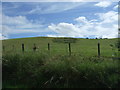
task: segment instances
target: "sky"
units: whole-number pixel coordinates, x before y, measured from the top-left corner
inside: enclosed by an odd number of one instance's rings
[[[34,37],[38,37],[42,36],[49,37],[66,37],[83,38],[87,38],[85,37],[92,38],[117,38],[118,36],[118,2],[113,2],[106,0],[98,1],[100,2],[2,2],[0,3],[0,7],[2,7],[0,10],[0,18],[1,16],[0,20],[0,27],[2,27],[2,31],[0,31],[0,39],[10,39],[15,38]]]

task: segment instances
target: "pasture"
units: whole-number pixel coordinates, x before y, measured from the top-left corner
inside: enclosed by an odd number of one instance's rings
[[[23,42],[25,46],[25,52],[29,52],[33,51],[33,46],[35,43],[37,47],[39,47],[37,51],[40,52],[47,52],[48,50],[48,42],[50,45],[50,51],[51,55],[67,55],[68,53],[68,43],[55,43],[51,40],[53,40],[53,38],[41,37],[38,37],[34,38],[29,38],[17,39],[5,40],[3,41],[3,45],[5,48],[5,53],[15,53],[13,52],[17,53],[21,53],[22,51],[21,46]],[[116,39],[99,39],[99,40],[97,39],[77,39],[76,43],[71,43],[72,54],[75,55],[79,54],[85,56],[97,56],[97,51],[98,53],[97,49],[98,47],[97,45],[100,40],[100,42],[101,56],[106,56],[111,57],[114,52],[118,53],[117,52],[117,48],[115,48],[114,43],[118,40]],[[110,45],[112,44],[113,46],[113,50],[112,47]]]
[[[77,39],[76,43],[71,43],[71,56],[69,56],[69,49],[68,51],[69,46],[68,43],[57,43],[53,42],[53,38],[43,37],[38,37],[34,38],[29,38],[2,40],[3,50],[3,55],[2,59],[3,63],[3,88],[56,88],[107,88],[116,88],[120,87],[118,85],[120,81],[120,69],[119,65],[120,61],[112,59],[112,57],[118,57],[119,55],[118,49],[115,46],[117,39]],[[100,41],[100,45],[101,57],[98,57],[98,47],[97,45]],[[34,43],[38,48],[36,51],[33,51]],[[24,53],[22,50],[22,45],[24,42]],[[49,50],[48,47],[48,42],[49,44]]]

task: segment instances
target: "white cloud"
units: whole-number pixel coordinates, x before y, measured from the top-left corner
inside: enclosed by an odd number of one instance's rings
[[[82,16],[77,18],[74,20],[80,23],[86,23],[87,25],[88,22],[86,18],[87,17]]]
[[[85,17],[82,16],[75,19],[76,22],[77,20],[77,24],[65,23],[60,23],[56,25],[55,24],[51,24],[51,25],[47,27],[51,30],[52,30],[57,33],[57,34],[61,36],[76,37],[91,37],[91,36],[95,37],[110,38],[116,38],[118,35],[118,21],[117,16],[118,16],[117,12],[111,11],[110,11],[106,13],[101,13],[95,14],[99,17],[98,20],[89,20]]]
[[[29,23],[29,22],[26,18],[25,16],[21,16],[11,17],[3,15],[2,18],[3,16],[3,24],[10,25],[23,25],[27,23]]]
[[[112,3],[109,1],[102,1],[94,5],[96,6],[105,8],[110,6]]]
[[[5,35],[4,37],[0,32],[0,40],[8,39]]]
[[[56,13],[68,10],[72,9],[84,3],[76,3],[72,2],[74,3],[59,3],[55,4],[57,3],[51,3],[53,4],[50,3],[46,6],[48,7],[44,7],[43,5],[43,7],[40,5],[38,5],[27,13],[28,14],[45,14],[52,13]]]
[[[117,10],[119,6],[120,5],[115,5],[117,6],[114,6],[113,10]]]
[[[64,37],[66,36],[54,35],[47,35],[47,37]]]
[[[82,35],[80,29],[79,31],[79,27],[78,29],[75,25],[67,23],[60,23],[57,25],[53,24],[47,27],[49,28],[49,29],[54,31],[55,32],[59,34],[59,36],[73,37],[75,37],[79,35],[80,37]]]
[[[118,12],[112,11],[110,11],[106,13],[98,13],[98,14],[100,18],[103,22],[102,21],[103,24],[108,23],[108,24],[112,23],[112,25],[115,21],[117,24],[118,16]],[[96,15],[97,15],[97,14],[96,13]]]
[[[2,15],[3,20],[2,25],[2,31],[3,35],[7,36],[7,38],[10,34],[14,34],[27,33],[40,33],[41,32],[40,29],[41,29],[43,25],[40,24],[39,21],[36,22],[29,20],[24,16],[18,16],[12,17],[4,15]]]

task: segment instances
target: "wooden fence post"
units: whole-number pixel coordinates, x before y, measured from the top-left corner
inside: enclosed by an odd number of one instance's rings
[[[24,53],[24,44],[22,44],[22,50]]]
[[[48,51],[50,51],[50,43],[48,43]]]
[[[98,57],[100,57],[100,43],[98,41]]]
[[[35,43],[34,42],[33,51],[36,51],[37,47]]]
[[[69,42],[69,56],[71,56],[71,44]]]

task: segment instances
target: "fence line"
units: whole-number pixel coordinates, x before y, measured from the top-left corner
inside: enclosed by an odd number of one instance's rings
[[[87,48],[83,48],[80,46],[79,45],[81,44],[74,44],[76,45],[69,43],[61,44],[57,44],[45,43],[48,45],[44,46],[46,45],[41,46],[44,48],[40,48],[42,49],[38,51],[42,52],[47,49],[48,52],[49,50],[49,53],[57,54],[61,54],[59,53],[64,54],[70,55],[69,56],[77,54],[75,55],[79,54],[80,55],[87,55],[87,54],[91,56],[93,55],[97,56],[96,55],[99,57],[101,57],[101,48],[100,43],[99,41],[96,45],[97,47],[98,48],[94,47],[95,48],[93,52],[92,51],[87,49]],[[22,43],[21,46],[20,50],[18,47],[18,49],[23,52],[24,52],[28,50],[28,51],[36,51],[36,50],[35,46],[36,48],[36,45],[35,43],[34,46],[33,48],[29,49],[27,49],[27,46],[26,48],[24,43]],[[13,50],[17,51],[14,44],[13,46],[12,44],[11,48],[13,48],[10,50]],[[7,51],[7,49],[5,48],[7,48],[4,44],[3,47],[3,51]],[[107,51],[105,55],[102,56],[107,56],[109,56],[108,57],[112,55],[111,53],[113,52],[108,53],[110,54],[108,55],[107,55]],[[90,49],[91,49],[91,47],[87,47]],[[103,52],[105,51],[103,50],[102,50]],[[97,53],[96,51],[97,48]],[[31,48],[31,44],[30,46]],[[8,48],[10,48],[9,46]],[[108,47],[107,49],[109,49]],[[8,50],[9,52],[9,49]]]

